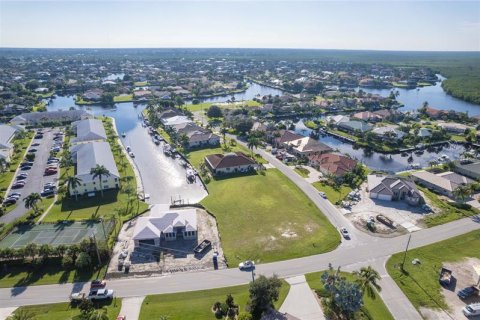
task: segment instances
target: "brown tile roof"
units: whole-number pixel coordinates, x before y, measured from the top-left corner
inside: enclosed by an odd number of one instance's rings
[[[321,169],[329,172],[338,176],[343,176],[346,172],[350,171],[354,168],[357,163],[358,162],[354,160],[342,155],[334,153],[325,153],[327,154],[314,155],[310,156],[309,160],[313,162],[317,162]]]
[[[206,156],[205,159],[210,166],[214,169],[233,167],[241,166],[246,165],[254,165],[256,162],[245,154],[241,152],[235,152],[237,153],[218,154],[214,154]]]
[[[280,137],[276,138],[275,140],[277,144],[281,144],[287,142],[299,139],[305,137],[303,136],[287,130],[284,131],[280,131]]]

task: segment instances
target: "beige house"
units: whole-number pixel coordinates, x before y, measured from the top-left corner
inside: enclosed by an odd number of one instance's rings
[[[241,152],[237,152],[235,153],[219,154],[215,154],[209,155],[205,157],[205,163],[208,168],[212,173],[214,175],[221,175],[239,173],[244,173],[257,169],[257,163],[251,158]]]

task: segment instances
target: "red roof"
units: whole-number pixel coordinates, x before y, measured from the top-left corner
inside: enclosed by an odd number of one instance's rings
[[[350,171],[354,168],[357,163],[357,161],[337,153],[328,153],[324,154],[318,154],[310,156],[309,161],[317,163],[321,170],[329,172],[337,176],[343,176],[346,172]]]
[[[237,152],[235,153],[219,154],[215,154],[209,155],[205,157],[206,162],[214,169],[233,167],[241,166],[246,165],[253,165],[257,163],[245,154],[241,152]]]

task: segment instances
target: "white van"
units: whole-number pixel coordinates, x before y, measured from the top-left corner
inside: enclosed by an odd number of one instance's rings
[[[474,303],[464,307],[463,312],[465,316],[469,317],[476,316],[480,315],[480,303]]]

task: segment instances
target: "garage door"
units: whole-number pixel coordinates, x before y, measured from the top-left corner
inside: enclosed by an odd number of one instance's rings
[[[154,239],[148,239],[144,240],[139,240],[139,244],[142,245],[142,244],[151,245],[155,245]]]
[[[388,195],[378,194],[378,199],[383,200],[389,200],[390,202],[391,198],[391,195]]]

